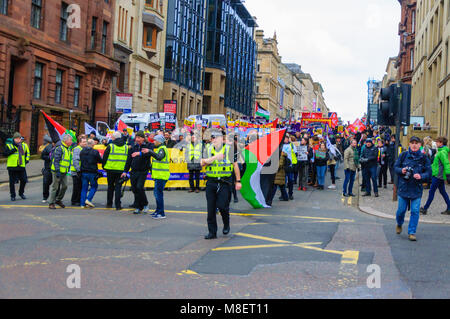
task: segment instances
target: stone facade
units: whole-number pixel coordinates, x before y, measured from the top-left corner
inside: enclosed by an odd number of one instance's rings
[[[417,0],[398,0],[401,6],[401,20],[399,24],[399,29],[398,33],[400,37],[400,51],[397,59],[398,79],[407,84],[411,84],[412,74],[414,67],[414,52],[416,29],[416,19],[417,21],[416,6]]]
[[[425,123],[430,123],[432,130],[437,130],[440,135],[450,135],[450,124],[449,101],[450,97],[449,66],[449,47],[448,49],[450,34],[450,1],[432,1],[418,0],[417,4],[416,23],[415,27],[414,70],[412,76],[412,95],[411,112],[412,116],[425,116]]]
[[[280,99],[281,85],[279,81],[279,65],[281,62],[281,58],[278,52],[278,43],[275,34],[273,38],[264,38],[264,32],[261,30],[256,30],[256,41],[258,49],[257,60],[256,91],[256,101],[266,110],[270,112],[270,119],[272,120],[276,118],[283,118],[283,113],[279,103]]]
[[[156,112],[162,108],[163,101],[162,97],[164,70],[163,66],[165,54],[165,37],[167,5],[164,1],[160,0],[149,2],[145,0],[119,0],[116,7],[116,22],[114,36],[115,54],[117,58],[121,58],[121,71],[117,79],[116,92],[133,94],[133,112],[139,113]],[[147,38],[148,33],[152,34]]]
[[[67,128],[72,128],[84,132],[84,121],[93,122],[98,119],[105,119],[110,116],[111,94],[113,77],[118,73],[119,67],[113,58],[112,31],[113,33],[115,1],[96,0],[64,1],[66,5],[77,4],[80,9],[80,25],[73,28],[66,27],[75,11],[66,15],[61,1],[53,0],[42,1],[42,6],[32,8],[31,1],[9,1],[6,14],[0,14],[0,98],[3,97],[8,104],[21,108],[20,132],[30,144],[33,153],[42,142],[42,138],[45,133],[43,117],[39,115],[39,110],[44,110]],[[32,9],[36,13],[37,19],[32,20]]]

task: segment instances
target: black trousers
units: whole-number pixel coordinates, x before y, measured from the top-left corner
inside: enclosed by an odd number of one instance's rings
[[[191,190],[200,189],[200,170],[189,170],[189,182]],[[195,185],[194,182],[194,177],[195,179]]]
[[[384,185],[385,187],[387,184],[387,180],[388,164],[383,165],[379,166],[378,181],[378,185],[380,186]],[[384,180],[384,184],[383,182]]]
[[[15,184],[17,180],[20,182],[19,189],[19,196],[24,195],[25,187],[25,186],[27,182],[27,177],[25,169],[21,170],[8,170],[9,178],[10,194],[12,198],[15,198],[16,196],[15,188]]]
[[[80,177],[77,175],[73,176],[72,175],[73,187],[71,201],[72,205],[79,204],[81,200],[81,192],[82,184],[81,177]]]
[[[42,171],[43,177],[43,199],[46,200],[48,199],[50,192],[50,186],[52,183],[53,182],[51,170],[49,169],[45,169],[45,167]]]
[[[121,207],[121,191],[123,183],[119,183],[120,178],[122,173],[118,172],[109,172],[108,170],[107,175],[107,181],[108,185],[107,194],[107,206],[112,206],[114,196],[115,197],[114,204],[115,202],[115,207]]]
[[[335,171],[336,165],[334,164],[332,165],[327,166],[329,167],[332,183],[334,185],[336,180],[335,175]]]
[[[228,227],[230,223],[229,207],[231,196],[231,184],[209,180],[207,181],[206,188],[207,210],[207,219],[208,229],[210,234],[217,234],[217,222],[216,218],[217,208],[221,214],[224,227]]]
[[[134,193],[135,198],[135,202],[136,208],[140,209],[141,210],[146,206],[148,206],[148,202],[147,197],[145,191],[145,182],[147,178],[148,173],[146,172],[134,172],[132,171],[130,175],[131,188],[133,193]]]

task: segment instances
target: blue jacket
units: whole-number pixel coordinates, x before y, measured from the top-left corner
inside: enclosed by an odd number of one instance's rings
[[[422,197],[423,193],[423,187],[422,183],[430,179],[432,175],[431,165],[430,161],[427,156],[423,154],[420,150],[417,152],[412,152],[410,148],[408,151],[402,153],[397,160],[394,166],[395,173],[399,176],[398,185],[398,195],[404,198],[410,199],[414,199]],[[402,173],[402,169],[408,167],[413,168],[413,174],[421,174],[421,180],[416,180],[413,176],[408,180],[404,179],[405,175]]]

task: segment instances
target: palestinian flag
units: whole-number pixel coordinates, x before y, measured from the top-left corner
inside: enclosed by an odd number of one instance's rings
[[[267,120],[269,120],[270,116],[270,112],[261,107],[258,102],[256,102],[255,117],[262,117],[266,119]]]
[[[75,132],[68,130],[60,124],[59,123],[55,121],[43,111],[41,109],[41,113],[43,114],[46,126],[49,134],[53,142],[56,143],[61,140],[61,138],[64,134],[68,134],[72,136],[72,138],[76,143],[76,139]]]
[[[282,130],[276,131],[261,138],[248,145],[244,150],[244,156],[246,164],[246,169],[244,175],[241,179],[242,186],[241,191],[243,198],[247,200],[253,208],[266,208],[270,207],[266,203],[266,196],[268,196],[268,192],[261,187],[261,173],[264,165],[273,155],[279,148],[282,142],[286,132],[286,128]]]

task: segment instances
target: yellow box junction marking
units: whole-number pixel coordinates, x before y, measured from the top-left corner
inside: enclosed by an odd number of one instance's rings
[[[211,250],[214,251],[229,251],[236,250],[253,249],[268,248],[291,247],[297,247],[310,250],[341,255],[341,264],[357,264],[359,257],[359,251],[353,251],[349,250],[345,251],[332,250],[328,249],[324,249],[314,246],[322,244],[322,242],[296,243],[279,239],[250,234],[244,233],[237,233],[233,235],[249,238],[257,239],[272,242],[281,243],[279,244],[271,244],[238,246],[218,247]]]

